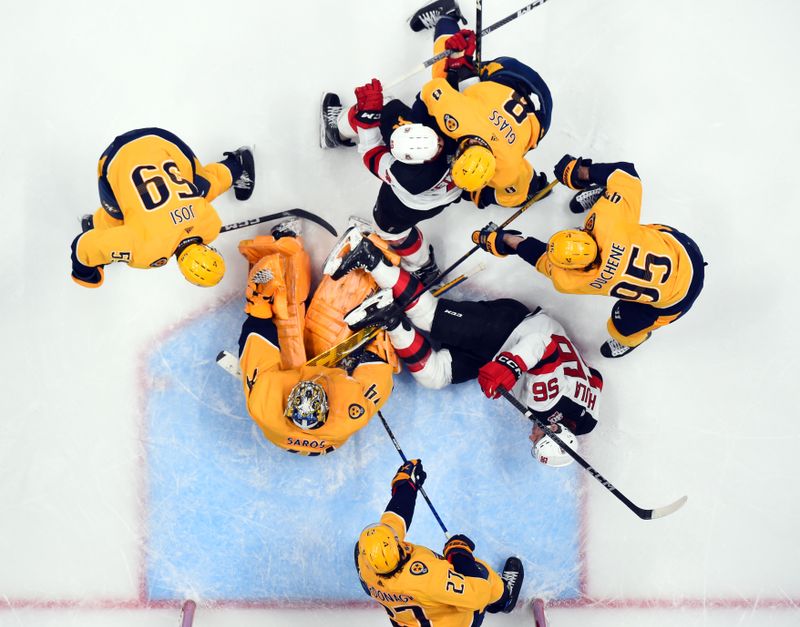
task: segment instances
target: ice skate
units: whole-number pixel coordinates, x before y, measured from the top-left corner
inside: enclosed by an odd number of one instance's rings
[[[462,14],[456,0],[435,0],[424,6],[415,12],[409,20],[409,25],[412,31],[417,32],[427,29],[433,29],[438,21],[443,16],[450,17],[465,24],[468,22]]]
[[[569,204],[569,207],[572,212],[578,214],[589,211],[599,199],[605,191],[605,187],[593,185],[585,189],[580,191],[574,195]]]
[[[354,146],[354,142],[341,136],[338,126],[338,121],[343,109],[339,96],[337,94],[328,92],[323,95],[321,104],[320,123],[320,148],[327,149],[343,146],[347,147]]]
[[[389,330],[396,328],[402,321],[405,314],[395,302],[392,294],[392,290],[387,288],[380,291],[367,298],[359,305],[345,315],[344,320],[353,332],[358,331],[368,326],[376,325]]]
[[[278,224],[271,227],[270,232],[276,241],[282,237],[296,237],[302,235],[302,224],[299,217],[294,217],[283,221]]]
[[[440,271],[436,261],[434,251],[432,246],[429,246],[429,260],[419,268],[409,272],[414,276],[424,285],[428,288],[432,287],[438,277],[439,277]]]
[[[522,563],[520,559],[512,556],[506,560],[501,577],[505,583],[508,596],[505,606],[500,610],[504,613],[510,613],[514,608],[517,602],[521,589],[524,576],[524,571]]]
[[[610,358],[617,358],[622,357],[633,351],[636,348],[641,345],[641,343],[636,346],[632,347],[624,345],[612,338],[609,338],[601,347],[600,351],[603,357]],[[650,332],[642,343],[651,337],[651,333]]]
[[[241,168],[241,172],[232,185],[236,199],[240,201],[248,200],[252,195],[255,182],[255,176],[254,157],[252,149],[246,146],[244,146],[232,152],[225,152],[223,156],[235,158]]]
[[[339,242],[335,245],[324,265],[323,272],[330,275],[334,280],[338,280],[353,270],[359,268],[369,271],[375,268],[384,258],[382,251],[373,243],[362,235],[357,227],[350,227]]]

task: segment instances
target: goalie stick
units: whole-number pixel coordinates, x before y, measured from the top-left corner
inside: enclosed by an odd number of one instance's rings
[[[602,485],[640,518],[646,520],[661,518],[670,515],[682,507],[688,501],[688,496],[683,496],[671,504],[656,509],[645,509],[636,505],[629,499],[610,482],[606,479],[577,453],[566,444],[554,433],[549,430],[549,425],[541,419],[535,416],[532,410],[524,405],[503,387],[499,387],[497,391],[519,411],[545,431],[550,438],[566,453],[585,469]]]
[[[307,361],[305,365],[314,365],[332,367],[337,364],[345,357],[374,338],[382,327],[376,325],[366,327],[352,334],[339,343]],[[216,364],[235,377],[241,379],[241,373],[238,356],[223,350],[216,357]],[[485,264],[481,263],[468,274],[461,275],[434,291],[433,296],[439,296],[459,285],[485,268]]]
[[[278,219],[284,217],[297,217],[305,219],[315,223],[325,229],[334,236],[338,236],[337,232],[333,226],[325,220],[317,215],[308,211],[297,208],[287,210],[254,218],[247,220],[222,226],[219,233],[227,232]]]
[[[179,627],[192,627],[196,605],[195,601],[191,600],[186,600],[183,605],[181,610]]]
[[[476,28],[478,40],[483,36],[487,35],[528,12],[547,1],[548,0],[536,0],[513,13],[481,30],[479,23]],[[404,75],[387,84],[384,84],[384,90],[391,89],[411,77],[449,56],[450,51],[443,51],[420,64]],[[479,54],[476,60],[480,61]]]

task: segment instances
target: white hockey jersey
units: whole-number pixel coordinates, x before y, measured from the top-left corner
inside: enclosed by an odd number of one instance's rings
[[[512,332],[497,353],[508,352],[521,358],[527,367],[511,391],[519,401],[533,409],[539,417],[552,423],[563,421],[577,435],[588,433],[596,425],[603,382],[599,372],[587,364],[569,339],[563,326],[543,312],[539,311],[523,320]]]
[[[450,204],[460,199],[462,190],[453,183],[447,156],[443,153],[432,161],[417,165],[412,165],[398,161],[392,154],[384,142],[379,128],[358,128],[358,150],[367,168],[378,178],[390,186],[397,197],[405,206],[415,210],[426,211]]]

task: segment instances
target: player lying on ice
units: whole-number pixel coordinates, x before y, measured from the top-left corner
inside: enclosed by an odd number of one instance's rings
[[[617,298],[607,325],[610,337],[601,348],[602,355],[609,358],[622,357],[649,338],[653,330],[674,322],[690,309],[703,288],[705,263],[697,245],[690,237],[671,227],[658,224],[641,225],[642,184],[632,163],[594,163],[590,160],[565,155],[554,168],[555,177],[571,188],[581,190],[569,204],[574,213],[589,211],[582,228],[559,231],[546,243],[534,237],[521,238],[518,231],[485,230],[473,232],[473,241],[497,256],[518,255],[552,280],[554,287],[563,293],[608,295]]]
[[[453,50],[456,54],[433,65],[432,80],[423,91],[433,84],[434,97],[417,101],[413,110],[396,98],[385,103],[381,83],[376,79],[355,90],[356,106],[343,108],[338,94],[325,94],[322,106],[321,146],[328,148],[357,145],[367,168],[383,182],[372,215],[379,234],[401,258],[401,265],[428,285],[439,274],[432,248],[426,242],[417,224],[440,214],[447,205],[460,201],[462,193],[482,208],[494,203],[511,207],[520,205],[547,184],[545,174],[536,175],[522,156],[542,138],[549,127],[552,104],[549,90],[536,72],[514,59],[503,57],[486,64],[479,84],[472,60],[476,40],[472,31],[458,31],[458,21],[463,18],[454,0],[443,0],[421,8],[411,20],[412,31],[435,27],[434,51]],[[458,93],[459,87],[467,89],[463,95]]]
[[[238,200],[247,200],[253,192],[255,174],[252,150],[245,147],[226,153],[223,161],[203,166],[186,143],[169,131],[157,128],[145,128],[130,131],[116,138],[102,154],[98,164],[98,185],[102,207],[92,215],[83,216],[82,231],[72,242],[72,279],[81,286],[95,288],[103,284],[105,264],[121,262],[137,268],[156,268],[166,265],[172,254],[176,256],[179,269],[189,282],[202,287],[217,285],[225,271],[224,259],[209,245],[219,234],[221,222],[210,202],[232,187]]]
[[[575,435],[583,435],[595,428],[603,382],[601,374],[587,364],[567,336],[562,326],[538,308],[532,312],[517,300],[461,301],[434,297],[417,279],[402,269],[391,265],[378,247],[352,228],[342,238],[345,255],[331,262],[326,269],[335,280],[356,269],[368,270],[382,291],[368,298],[344,318],[354,331],[370,325],[378,325],[388,330],[388,336],[397,353],[417,381],[426,387],[437,389],[476,378],[487,398],[499,398],[498,388],[503,387],[534,411],[535,415],[549,423],[566,443],[576,449]],[[553,466],[568,465],[573,459],[535,426],[530,438],[534,443],[533,454],[540,462]],[[442,347],[435,351],[422,331]]]
[[[338,448],[367,423],[388,398],[392,390],[392,376],[396,359],[388,341],[379,336],[368,348],[350,357],[340,367],[306,366],[307,354],[316,355],[350,334],[342,315],[375,289],[375,284],[366,273],[356,274],[345,284],[337,284],[328,277],[323,278],[306,313],[305,305],[310,289],[309,259],[298,233],[297,220],[277,226],[271,235],[240,242],[239,249],[250,264],[245,310],[247,317],[243,324],[239,341],[240,367],[248,412],[270,442],[290,452],[311,456],[323,455]]]
[[[378,523],[367,526],[361,533],[355,548],[356,568],[365,592],[385,608],[394,626],[473,627],[482,624],[485,613],[510,613],[516,605],[524,575],[522,564],[518,557],[508,557],[501,575],[497,574],[488,564],[474,556],[475,544],[467,537],[457,533],[445,543],[441,556],[428,548],[404,541],[413,517],[418,489],[423,485],[426,476],[420,460],[410,460],[400,467],[392,480],[392,496]]]

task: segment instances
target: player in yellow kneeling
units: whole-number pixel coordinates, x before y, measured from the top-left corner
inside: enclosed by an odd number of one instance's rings
[[[569,204],[574,213],[589,211],[582,228],[558,231],[546,243],[533,237],[523,238],[514,231],[484,229],[473,233],[473,242],[496,255],[517,254],[550,279],[557,290],[564,293],[608,295],[617,298],[607,325],[610,337],[600,349],[604,357],[615,358],[625,355],[650,337],[652,331],[675,321],[690,309],[703,287],[705,262],[697,245],[690,237],[671,227],[658,224],[640,225],[642,184],[632,163],[594,163],[590,160],[565,155],[555,167],[554,174],[563,184],[580,191]]]
[[[227,154],[221,162],[203,166],[186,143],[169,131],[157,128],[144,128],[131,131],[116,138],[101,156],[98,165],[98,185],[102,208],[82,219],[83,232],[72,241],[72,279],[84,287],[100,287],[104,278],[104,265],[120,261],[136,268],[154,268],[166,265],[173,254],[184,277],[193,284],[205,287],[217,285],[225,271],[224,259],[209,244],[219,235],[221,220],[209,202],[233,186],[237,200],[247,200],[252,194],[255,176],[253,152],[245,146]]]
[[[413,518],[417,493],[426,477],[420,460],[409,460],[400,466],[391,483],[392,496],[379,522],[368,526],[362,531],[355,547],[355,563],[364,591],[385,608],[394,626],[467,627],[481,624],[485,613],[511,612],[515,607],[524,575],[521,561],[515,557],[508,557],[502,574],[498,574],[487,564],[473,555],[474,543],[466,536],[459,534],[453,536],[445,543],[442,556],[425,547],[406,542],[405,537]]]
[[[306,344],[313,347],[331,328],[318,329],[320,324],[315,316],[314,302],[324,301],[325,313],[341,316],[353,304],[345,298],[338,313],[331,311],[330,298],[315,299],[308,314],[304,311],[310,288],[309,260],[301,241],[292,231],[273,229],[274,235],[241,242],[239,248],[251,264],[246,294],[245,319],[239,341],[242,380],[248,412],[269,441],[290,452],[310,456],[326,455],[344,444],[354,433],[363,428],[388,399],[393,387],[391,358],[380,344],[371,346],[339,367],[306,366]],[[339,325],[345,334],[350,333],[341,319]],[[321,286],[317,291],[327,292],[328,288]],[[339,339],[337,335],[331,335],[334,344]]]

